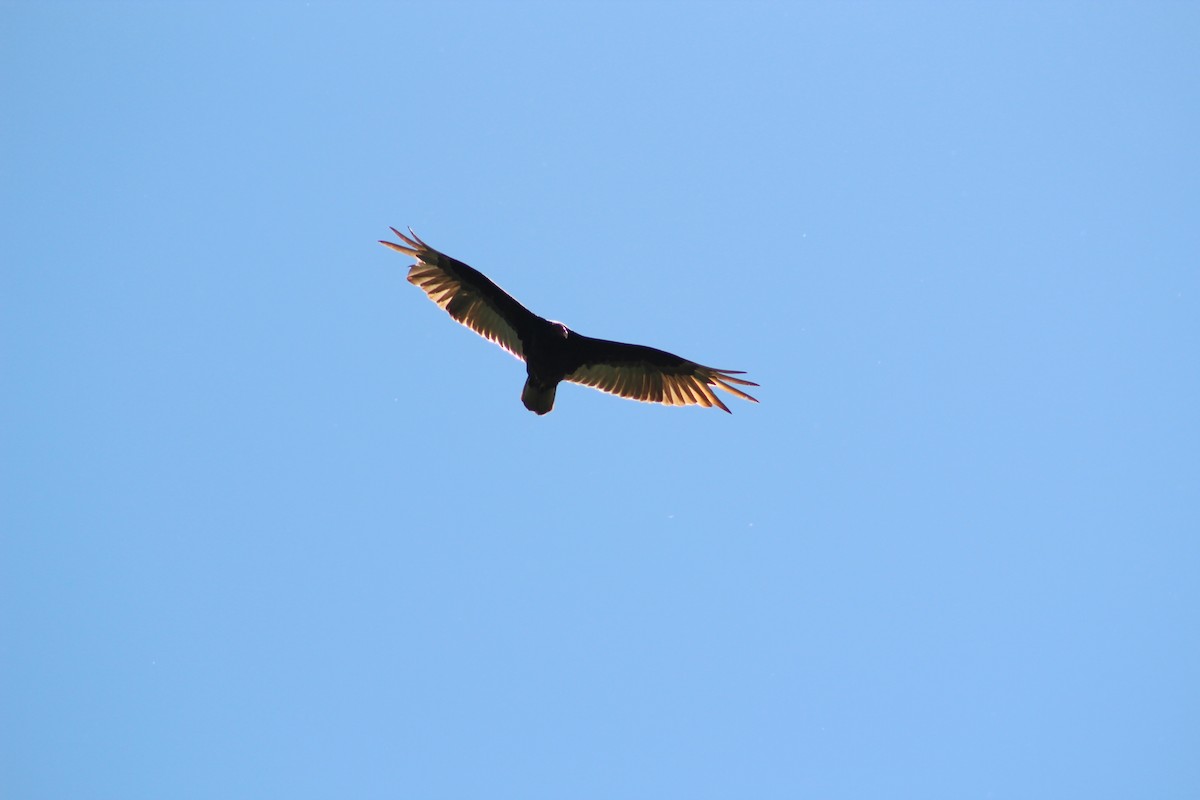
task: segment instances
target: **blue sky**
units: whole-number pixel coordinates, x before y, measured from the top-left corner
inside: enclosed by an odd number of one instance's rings
[[[15,798],[309,797],[552,798],[1196,797],[1200,792],[1200,435],[1200,147],[1200,9],[1191,3],[462,4],[4,3],[0,8],[3,425],[0,794]],[[522,365],[449,319],[404,279],[409,261],[375,243],[391,226],[412,226],[427,242],[481,269],[532,309],[590,335],[649,344],[758,380],[760,405],[731,400],[733,414],[637,404],[565,384],[553,414],[538,419],[521,406]]]

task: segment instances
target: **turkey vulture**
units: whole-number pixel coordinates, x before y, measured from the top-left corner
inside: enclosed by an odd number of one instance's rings
[[[552,410],[558,383],[565,380],[631,399],[673,405],[714,406],[731,413],[713,391],[714,386],[751,402],[758,401],[733,385],[754,386],[758,384],[736,377],[744,372],[707,367],[655,348],[586,337],[561,324],[533,314],[477,270],[428,246],[409,228],[409,237],[391,228],[403,244],[380,240],[384,246],[416,259],[407,278],[450,314],[452,318],[525,361],[528,376],[521,397],[526,408],[542,416]]]

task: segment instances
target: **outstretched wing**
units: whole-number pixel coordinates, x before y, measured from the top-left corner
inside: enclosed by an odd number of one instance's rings
[[[655,348],[591,338],[571,332],[569,341],[573,343],[575,360],[579,365],[565,376],[565,380],[593,387],[602,391],[641,401],[683,406],[688,405],[715,406],[729,413],[729,409],[714,393],[713,386],[754,403],[758,400],[733,385],[754,386],[758,384],[734,376],[744,372],[707,367]]]
[[[523,360],[522,334],[532,329],[539,318],[477,270],[428,246],[409,229],[409,237],[391,228],[403,244],[380,240],[381,244],[417,260],[408,272],[408,281],[423,290],[428,297],[449,313],[452,318]]]

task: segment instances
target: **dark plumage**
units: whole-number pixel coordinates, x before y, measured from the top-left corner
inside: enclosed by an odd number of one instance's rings
[[[521,399],[526,407],[540,415],[552,411],[557,385],[562,379],[635,400],[673,405],[715,406],[729,413],[729,408],[714,394],[713,386],[754,403],[758,401],[733,385],[758,386],[737,376],[743,372],[710,368],[655,348],[582,336],[561,324],[535,315],[477,270],[426,245],[409,229],[409,237],[392,228],[403,244],[380,240],[381,244],[416,259],[407,278],[459,322],[525,361],[528,375]]]

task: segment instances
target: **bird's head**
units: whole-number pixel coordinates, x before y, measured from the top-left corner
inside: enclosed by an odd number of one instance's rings
[[[558,321],[550,320],[551,327],[553,331],[564,339],[568,338],[570,331],[565,324]]]

